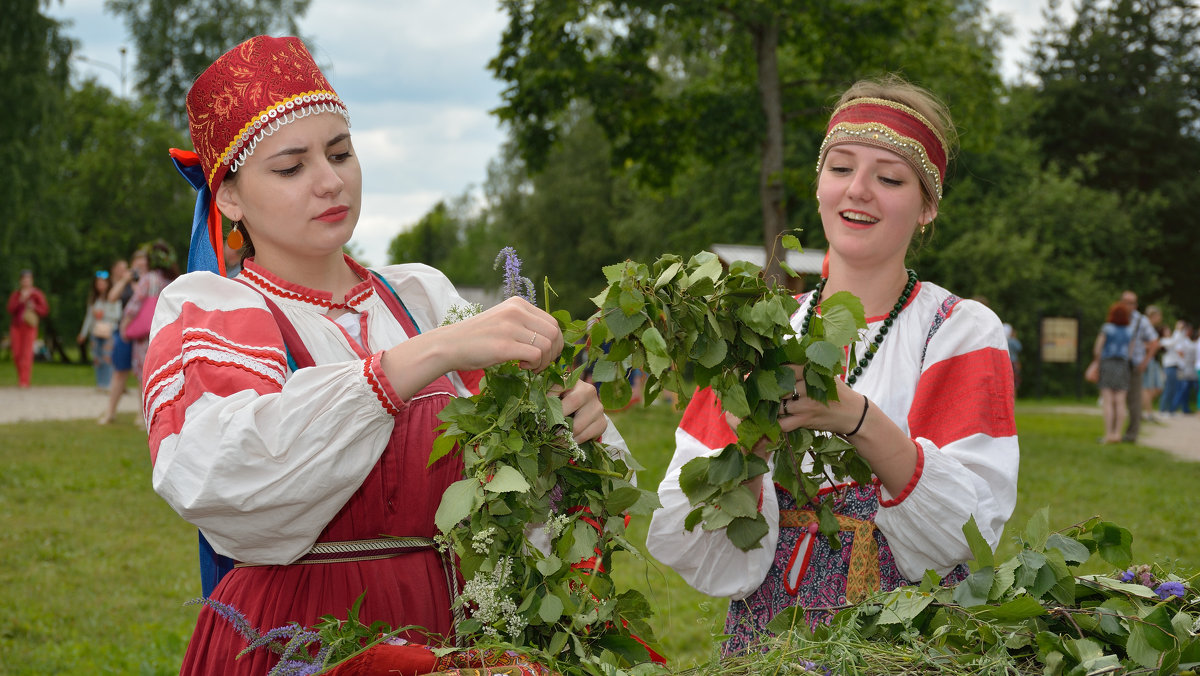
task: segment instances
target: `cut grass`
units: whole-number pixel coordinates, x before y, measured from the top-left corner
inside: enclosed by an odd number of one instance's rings
[[[0,535],[0,674],[176,674],[197,612],[181,604],[200,595],[196,558],[196,534],[150,489],[150,465],[144,433],[132,425],[97,426],[89,421],[0,425],[0,512],[6,525]],[[1052,527],[1060,529],[1098,514],[1133,531],[1135,562],[1174,561],[1191,570],[1200,567],[1189,523],[1200,510],[1200,464],[1179,461],[1164,453],[1143,447],[1097,445],[1099,419],[1095,416],[1048,413],[1024,405],[1017,414],[1023,450],[1018,500],[1010,531],[1017,532],[1038,508],[1050,505]],[[707,597],[688,587],[673,571],[651,560],[619,554],[614,565],[618,586],[642,590],[656,610],[655,631],[677,671],[704,664],[714,657],[728,602]],[[678,414],[663,404],[616,413],[614,419],[645,469],[638,477],[642,486],[656,487],[669,464]],[[638,519],[630,528],[630,541],[644,543],[646,522]],[[1000,555],[1009,556],[1016,549],[1006,533]],[[87,367],[76,367],[86,378],[91,377]]]

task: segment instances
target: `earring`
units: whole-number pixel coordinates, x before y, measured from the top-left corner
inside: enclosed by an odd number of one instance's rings
[[[233,221],[231,224],[231,230],[227,238],[227,244],[231,249],[240,250],[244,245],[244,238],[239,228],[241,224],[240,221]]]
[[[920,230],[921,237],[922,236],[924,236],[926,232],[926,225],[922,223]]]

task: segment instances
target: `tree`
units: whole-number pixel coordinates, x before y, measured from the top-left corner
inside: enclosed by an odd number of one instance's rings
[[[764,244],[770,249],[787,225],[789,211],[809,199],[788,200],[789,157],[801,157],[800,165],[809,168],[821,135],[827,97],[860,76],[898,70],[945,87],[943,95],[958,94],[978,118],[998,87],[993,51],[995,42],[981,1],[895,0],[867,3],[850,0],[823,2],[744,0],[723,3],[639,1],[612,3],[563,3],[550,0],[505,0],[510,22],[490,69],[509,85],[497,114],[511,126],[521,154],[534,171],[542,168],[550,148],[563,136],[563,113],[575,101],[586,101],[613,148],[613,163],[634,168],[641,182],[658,187],[669,186],[689,156],[717,163],[728,153],[759,153],[758,188]],[[788,132],[801,134],[800,143],[786,143]],[[774,264],[767,273],[778,280],[781,272]]]
[[[185,96],[193,80],[218,57],[236,44],[255,35],[285,33],[291,35],[299,35],[297,20],[307,11],[311,0],[212,0],[205,2],[194,0],[106,0],[105,8],[123,17],[137,47],[136,80],[135,87],[139,94],[156,102],[162,114],[178,128],[186,128]]]
[[[1153,193],[1161,197],[1157,208],[1144,215],[1131,239],[1110,240],[1107,261],[1114,262],[1148,237],[1153,246],[1145,254],[1154,264],[1152,272],[1125,280],[1146,299],[1168,298],[1194,316],[1200,315],[1200,300],[1189,283],[1194,277],[1194,261],[1200,258],[1199,219],[1192,204],[1200,186],[1196,168],[1200,163],[1200,4],[1192,0],[1084,0],[1078,4],[1075,21],[1069,25],[1057,16],[1037,43],[1033,67],[1042,82],[1032,105],[1030,130],[1041,143],[1046,162],[1066,167],[1081,165],[1091,167],[1088,184],[1122,195],[1125,203],[1135,205]]]

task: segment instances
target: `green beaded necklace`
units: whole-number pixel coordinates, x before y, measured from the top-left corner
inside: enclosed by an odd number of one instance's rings
[[[907,282],[899,298],[887,316],[874,339],[867,347],[866,354],[862,356],[851,370],[846,380],[847,384],[852,386],[870,363],[880,347],[890,328],[910,297],[917,282],[917,274],[910,268],[907,272]],[[807,333],[827,279],[822,277],[813,290],[811,298],[801,325],[801,333]]]

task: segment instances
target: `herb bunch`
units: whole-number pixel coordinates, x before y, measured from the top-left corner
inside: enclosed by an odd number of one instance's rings
[[[871,470],[849,443],[835,436],[801,429],[783,435],[777,422],[782,399],[792,394],[796,378],[792,365],[802,368],[807,396],[822,402],[836,401],[836,378],[842,373],[846,350],[867,326],[860,300],[843,291],[821,301],[822,314],[814,315],[805,336],[796,336],[789,319],[800,307],[789,291],[766,284],[757,265],[738,261],[725,270],[715,255],[704,251],[687,260],[675,255],[664,255],[651,265],[627,261],[604,269],[609,286],[593,300],[600,310],[588,323],[577,323],[566,335],[587,345],[604,406],[615,409],[628,403],[632,393],[624,374],[629,367],[646,371],[645,400],[648,405],[666,389],[686,403],[693,389],[684,378],[688,370],[696,386],[712,388],[726,410],[740,419],[737,443],[728,445],[717,456],[694,459],[682,468],[680,486],[695,507],[684,522],[689,530],[698,525],[707,530],[724,529],[731,541],[744,551],[757,548],[767,531],[766,521],[757,508],[757,498],[743,483],[767,472],[767,463],[755,455],[742,452],[764,439],[775,452],[776,466],[773,479],[801,500],[816,501],[821,483],[847,476],[863,483],[871,479]],[[837,546],[838,522],[827,502],[819,506],[820,530]],[[783,245],[798,249],[796,237],[787,235]]]
[[[769,645],[832,669],[834,673],[985,674],[1080,676],[1095,674],[1192,674],[1200,665],[1200,600],[1194,576],[1157,565],[1130,566],[1132,537],[1128,530],[1097,517],[1057,532],[1050,532],[1048,508],[1041,509],[1018,537],[1020,552],[1005,561],[997,561],[972,519],[963,528],[974,556],[969,577],[947,588],[931,570],[920,584],[877,594],[838,613],[830,625],[809,626],[802,608],[785,609],[767,627],[778,634]],[[1118,568],[1109,575],[1080,574],[1076,569],[1095,556]]]

